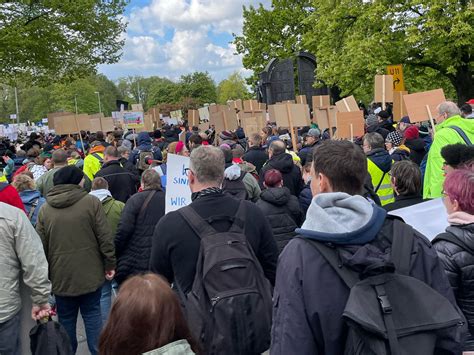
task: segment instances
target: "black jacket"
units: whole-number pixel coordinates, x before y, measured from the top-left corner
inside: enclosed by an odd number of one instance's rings
[[[268,155],[265,149],[260,147],[250,147],[243,157],[243,160],[252,164],[256,167],[257,172],[260,173],[261,170],[263,166],[268,159]]]
[[[296,235],[295,230],[296,228],[300,227],[303,221],[303,215],[297,197],[290,194],[289,190],[285,187],[281,188],[268,188],[262,191],[260,198],[256,203],[267,219],[272,229],[279,251],[281,252],[288,242]]]
[[[299,199],[300,207],[303,213],[303,219],[305,218],[306,214],[307,211],[311,203],[313,197],[312,194],[311,190],[310,183],[309,183],[304,186],[304,187],[299,196]]]
[[[414,162],[419,166],[420,166],[423,159],[426,153],[424,140],[420,138],[418,138],[414,139],[406,140],[405,144],[410,150],[410,159]]]
[[[124,158],[120,158],[119,161],[122,167],[133,174],[139,177],[140,175],[140,174],[135,164],[131,163],[128,159]]]
[[[468,224],[466,225],[450,226],[445,231],[452,234],[468,247],[471,251],[454,244],[448,241],[441,240],[434,243],[434,247],[438,253],[454,292],[457,303],[467,320],[470,335],[465,345],[464,350],[474,351],[474,255],[474,224]]]
[[[131,196],[136,193],[139,184],[139,180],[138,176],[123,168],[118,160],[113,160],[115,161],[110,161],[104,164],[98,172],[95,177],[103,177],[108,183],[110,191],[114,199],[126,203]]]
[[[409,151],[403,149],[397,148],[390,156],[394,162],[398,161],[409,160],[410,158],[410,152],[407,152]]]
[[[167,278],[169,282],[176,282],[182,291],[186,293],[190,291],[196,272],[196,264],[200,247],[200,239],[182,217],[179,211],[169,213],[162,218],[157,225],[153,236],[152,249],[150,260],[150,270]],[[259,208],[249,201],[244,201],[247,206],[244,231],[262,267],[266,277],[274,284],[278,254],[278,250],[269,225]],[[235,216],[240,202],[232,197],[221,193],[213,193],[196,199],[190,206],[203,218],[208,220],[212,217],[220,216],[210,223],[218,231],[227,231],[231,225],[231,221],[221,217],[229,217]]]
[[[156,226],[161,217],[165,215],[165,193],[160,190],[145,190],[134,195],[126,203],[120,220],[115,239],[115,243],[117,262],[117,267],[115,279],[120,284],[128,277],[134,274],[145,272],[149,270],[149,261],[153,234]],[[147,198],[153,191],[156,191],[141,215],[140,212]]]
[[[367,128],[367,133],[370,133],[375,132],[381,134],[384,139],[385,140],[388,135],[390,132],[390,131],[380,126],[379,123],[375,123],[368,127]]]
[[[280,171],[283,177],[283,185],[289,189],[291,194],[295,196],[299,196],[299,194],[303,188],[304,184],[300,168],[293,163],[293,159],[291,155],[287,153],[272,157],[263,167],[260,172],[259,177],[259,182],[262,189],[265,187],[263,185],[265,173],[269,170],[274,169]]]
[[[425,201],[421,195],[422,194],[418,195],[407,195],[405,196],[395,195],[395,202],[388,204],[382,207],[387,211],[391,211],[414,205]]]

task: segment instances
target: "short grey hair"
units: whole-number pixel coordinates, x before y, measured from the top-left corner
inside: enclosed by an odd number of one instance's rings
[[[365,142],[369,145],[371,149],[383,148],[385,147],[384,143],[385,145],[384,139],[382,135],[376,132],[373,132],[365,134],[364,138],[364,142]]]
[[[447,101],[442,103],[438,106],[438,112],[440,115],[445,114],[447,114],[447,118],[449,118],[456,115],[460,115],[460,111],[458,107],[454,102]]]
[[[224,155],[220,148],[209,146],[201,146],[192,150],[190,157],[190,168],[196,178],[200,183],[213,184],[220,186],[224,178],[224,170],[225,164]]]
[[[117,149],[119,154],[121,155],[128,152],[129,154],[131,151],[131,149],[127,148],[129,147],[123,146],[119,146]]]
[[[143,173],[141,177],[141,183],[143,186],[143,190],[161,190],[162,186],[161,185],[161,179],[158,173],[153,169],[148,169],[143,172]]]

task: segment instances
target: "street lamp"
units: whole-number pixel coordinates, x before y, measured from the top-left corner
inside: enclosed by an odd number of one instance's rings
[[[74,95],[75,105],[75,112],[77,116],[78,113],[77,98],[77,94]]]
[[[98,98],[99,109],[99,113],[102,113],[101,108],[100,93],[97,91],[94,93],[97,94]]]

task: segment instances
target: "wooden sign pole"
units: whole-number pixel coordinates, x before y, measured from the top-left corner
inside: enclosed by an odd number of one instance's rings
[[[321,107],[323,107],[323,101],[322,96],[319,96],[320,106]]]
[[[75,119],[75,121],[77,128],[81,144],[83,153],[85,154],[84,147],[84,145],[80,129],[77,118],[77,115],[74,115]]]
[[[386,107],[386,103],[385,94],[386,96],[385,87],[385,75],[382,75],[382,108],[384,111]]]
[[[350,108],[346,100],[346,98],[344,98],[343,101],[345,105],[348,112],[350,112]]]
[[[290,104],[287,103],[286,105],[288,117],[289,125],[290,126],[291,138],[294,152],[297,152],[297,142],[295,132],[294,130],[292,117],[291,113]]]
[[[353,136],[354,138],[353,129],[353,124],[350,124],[350,133],[351,137],[350,141],[353,143],[354,141]]]
[[[137,146],[136,137],[136,131],[133,127],[132,129],[132,133],[134,138],[134,150]]]
[[[329,132],[330,139],[334,138],[333,137],[332,127],[331,123],[330,114],[330,107],[326,107],[325,109],[327,113],[327,120]]]
[[[435,131],[435,127],[434,120],[431,113],[429,106],[430,105],[426,105],[426,109],[429,117],[430,119],[431,125],[432,127],[433,137],[434,139]]]

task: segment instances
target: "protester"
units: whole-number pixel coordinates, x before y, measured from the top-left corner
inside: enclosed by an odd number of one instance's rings
[[[97,177],[93,180],[90,195],[97,197],[101,203],[104,209],[109,227],[113,236],[115,236],[117,231],[118,226],[125,204],[122,202],[114,199],[109,189],[109,185],[105,179],[101,177]],[[114,281],[106,280],[102,288],[100,306],[101,304],[101,313],[102,323],[105,324],[109,314],[111,306],[112,290]],[[111,146],[105,149],[115,148]]]
[[[394,132],[395,130],[391,117],[389,112],[385,110],[381,110],[377,115],[377,119],[378,121],[379,127],[385,129],[390,132]]]
[[[257,133],[255,133],[250,135],[248,142],[249,147],[247,151],[243,156],[243,160],[252,164],[255,166],[257,173],[261,173],[260,172],[263,166],[268,159],[268,155],[265,150],[265,149],[261,147],[261,143],[262,137]]]
[[[443,160],[441,156],[441,150],[445,145],[459,143],[469,145],[462,136],[463,134],[472,142],[474,142],[474,121],[465,119],[460,116],[460,111],[454,102],[444,102],[438,106],[438,116],[436,117],[437,123],[433,142],[429,151],[424,181],[424,185],[423,194],[424,198],[436,198],[442,196],[442,187],[444,180],[443,169]],[[456,131],[453,126],[459,128],[460,132]]]
[[[0,297],[0,354],[20,354],[20,331],[21,327],[20,320],[21,307],[20,284],[21,278],[31,291],[31,297],[33,304],[30,316],[36,321],[50,315],[50,308],[48,300],[52,285],[48,279],[48,264],[39,237],[23,212],[0,201],[0,251],[1,286]]]
[[[265,188],[260,196],[260,200],[257,201],[257,205],[261,210],[267,219],[272,229],[273,235],[277,244],[280,254],[286,245],[295,235],[296,228],[300,227],[304,218],[297,197],[290,194],[289,190],[283,186],[283,178],[281,174],[278,170],[272,169],[266,172],[264,183]]]
[[[420,234],[402,223],[386,217],[385,211],[358,195],[362,189],[367,172],[367,160],[359,148],[347,141],[326,141],[314,150],[311,186],[314,197],[302,227],[297,232],[302,236],[293,238],[288,244],[280,256],[274,293],[274,305],[271,354],[343,354],[346,346],[351,344],[343,314],[349,295],[349,288],[340,276],[340,271],[335,269],[327,260],[326,251],[337,258],[339,266],[358,279],[358,273],[380,262],[390,260],[391,246],[394,239],[393,229],[395,224],[414,236],[402,235],[413,240],[410,256],[408,274],[427,284],[450,301],[443,304],[455,313],[455,300],[435,252]],[[439,329],[435,352],[460,353],[460,330],[457,326],[449,329],[453,333]],[[365,312],[366,306],[371,305],[381,312],[379,302],[375,296],[360,308],[360,312]],[[423,299],[410,299],[411,304],[420,304]],[[383,352],[387,349],[382,341]],[[421,315],[424,309],[417,309]],[[395,297],[390,292],[387,297]],[[364,317],[365,313],[356,316]],[[434,312],[428,308],[426,312]]]
[[[25,208],[18,192],[14,187],[7,182],[0,182],[0,202],[2,202],[18,208],[22,210],[23,211],[25,211]]]
[[[68,166],[60,169],[55,173],[53,179],[54,187],[47,195],[46,202],[39,212],[36,229],[42,240],[49,267],[49,273],[52,284],[52,291],[55,296],[59,321],[64,327],[69,336],[74,353],[77,349],[76,326],[79,309],[84,321],[89,351],[94,355],[98,353],[98,339],[102,325],[100,303],[101,289],[105,279],[111,280],[115,273],[115,256],[112,233],[103,208],[99,200],[88,194],[82,187],[84,183],[84,175],[81,170],[73,166]]]
[[[283,183],[285,187],[287,187],[292,195],[299,196],[299,194],[304,187],[300,169],[294,164],[292,156],[286,152],[286,147],[284,142],[280,140],[276,140],[271,143],[268,150],[269,156],[269,160],[263,167],[260,172],[260,185],[262,189],[263,187],[264,176],[267,171],[273,169],[279,170],[283,177]]]
[[[304,166],[312,157],[312,150],[318,145],[322,142],[320,139],[321,134],[319,129],[315,128],[311,128],[307,133],[303,148],[299,151],[298,156],[300,157],[301,161],[301,165]]]
[[[37,149],[41,149],[42,147],[42,145],[40,141],[39,143],[39,138],[40,138],[37,133],[33,132],[32,132],[29,137],[28,141],[20,148],[26,152],[33,148]]]
[[[303,213],[303,217],[305,216],[308,209],[311,203],[312,198],[311,187],[310,189],[311,177],[311,170],[312,160],[311,162],[307,162],[303,167],[302,172],[302,177],[305,185],[299,196],[299,199],[300,207]]]
[[[278,254],[278,250],[269,225],[259,208],[248,201],[240,201],[222,193],[220,187],[224,178],[224,156],[220,149],[209,146],[196,148],[191,154],[188,174],[189,184],[192,194],[192,203],[185,208],[205,225],[218,232],[224,238],[232,231],[244,234],[256,257],[266,278],[273,283],[274,275]],[[196,266],[201,246],[200,238],[208,235],[197,234],[194,225],[189,224],[187,215],[183,216],[183,209],[163,215],[156,228],[153,238],[150,265],[151,270],[166,277],[169,282],[175,284],[181,295],[182,301],[186,303],[189,298],[193,283],[198,272],[201,274],[202,270]],[[259,313],[255,313],[255,304],[247,303],[248,313],[231,307],[226,308],[230,313],[234,309],[235,319],[226,319],[226,325],[219,319],[222,329],[216,330],[216,334],[235,326],[235,322],[239,322],[247,327],[241,334],[226,338],[207,336],[203,345],[207,350],[213,340],[218,344],[225,342],[232,343],[232,348],[226,351],[218,346],[212,350],[204,353],[235,353],[235,347],[247,348],[249,342],[253,342],[253,350],[246,353],[255,353],[264,352],[266,348],[255,348],[259,342],[267,338],[269,329],[254,333],[255,339],[248,339],[248,331],[257,331],[267,319]],[[233,280],[247,283],[261,276],[257,269],[249,269],[248,264],[242,264],[242,268],[231,266],[242,263],[240,258],[223,268],[220,274],[228,281],[231,274]],[[199,314],[191,313],[188,308],[187,318],[199,323],[202,319]],[[234,245],[242,251],[248,247],[238,243],[224,244],[227,246]],[[261,324],[249,323],[254,316],[261,317]],[[214,279],[216,283],[214,289],[221,289],[227,286]],[[222,257],[211,252],[205,258]],[[199,329],[193,328],[191,323],[191,331],[199,333]],[[208,309],[200,311],[208,315]],[[265,303],[270,299],[263,298]],[[227,300],[230,302],[235,298]]]
[[[463,118],[470,119],[474,118],[473,110],[471,105],[467,103],[465,103],[460,107],[461,115]]]
[[[454,170],[460,168],[474,164],[474,146],[469,146],[462,144],[458,144],[445,145],[441,150],[441,156],[444,161],[443,164],[443,170],[445,175]]]
[[[403,135],[405,132],[407,128],[412,127],[411,122],[408,116],[405,116],[401,118],[398,124],[398,129]]]
[[[198,344],[192,337],[176,294],[160,276],[154,274],[134,275],[122,285],[119,293],[113,305],[109,321],[101,334],[99,347],[101,355],[181,355],[190,355],[199,352]]]
[[[450,225],[446,230],[446,232],[439,235],[434,239],[433,244],[441,260],[456,298],[457,303],[467,319],[469,328],[469,336],[463,348],[464,351],[474,351],[474,316],[472,304],[472,300],[474,296],[472,265],[474,265],[474,173],[472,169],[458,169],[447,174],[444,184],[444,196],[443,201],[448,214],[448,221]]]
[[[117,148],[118,151],[120,155],[120,157],[119,161],[120,165],[128,171],[137,176],[139,176],[139,172],[135,165],[130,162],[129,160],[131,152],[130,148],[127,147],[123,145]]]
[[[101,169],[104,157],[105,145],[100,141],[96,140],[91,143],[91,148],[88,154],[84,160],[84,165],[83,169],[84,173],[89,179],[91,181],[93,180],[97,172]]]
[[[410,151],[405,145],[404,139],[402,135],[397,131],[393,131],[388,134],[385,143],[386,150],[388,151],[393,161],[397,161],[408,160],[410,156]]]
[[[17,190],[25,208],[26,213],[33,226],[36,226],[37,217],[40,209],[45,202],[45,198],[41,196],[40,192],[36,188],[34,180],[26,174],[21,174],[16,176],[12,184],[13,187]]]
[[[405,159],[404,161],[395,162],[392,166],[390,174],[391,176],[391,185],[393,189],[395,197],[395,202],[385,205],[384,208],[386,211],[390,211],[414,205],[423,202],[422,193],[422,189],[421,172],[418,166],[414,163]]]
[[[390,131],[380,126],[377,116],[374,114],[369,114],[366,119],[366,129],[367,133],[379,133],[383,138],[385,140]]]
[[[80,155],[77,151],[72,151],[74,152],[71,152],[69,157],[68,160],[68,165],[73,165],[79,168],[79,169],[83,169],[84,164],[84,160],[82,159]]]
[[[139,182],[138,176],[126,170],[119,162],[120,156],[117,148],[113,146],[108,146],[104,152],[104,163],[101,169],[97,172],[96,177],[102,177],[108,182],[109,190],[114,198],[115,199],[124,203],[135,193],[136,193]]]
[[[192,150],[202,145],[203,140],[201,136],[198,135],[200,134],[192,134],[189,138],[188,144],[189,146],[189,151],[192,152]]]
[[[150,164],[147,163],[146,159],[151,158],[154,160],[161,161],[163,158],[161,152],[159,148],[151,144],[151,139],[148,132],[139,132],[137,139],[137,147],[132,151],[130,155],[129,162],[135,166],[136,166],[140,173],[144,171],[149,168]]]
[[[368,133],[364,136],[363,143],[363,149],[367,157],[367,162],[368,172],[371,178],[372,184],[374,188],[374,191],[380,199],[382,206],[394,202],[394,197],[393,190],[390,184],[390,177],[389,173],[392,165],[392,160],[388,152],[384,148],[384,142],[383,137],[379,134],[374,132],[372,133]]]
[[[52,155],[53,168],[39,178],[36,182],[37,187],[40,192],[42,196],[46,197],[50,190],[54,187],[53,180],[54,176],[57,171],[63,167],[67,166],[67,159],[68,157],[66,152],[62,149],[58,149],[53,152]]]
[[[413,125],[407,128],[403,133],[404,134],[405,142],[406,147],[410,150],[410,160],[420,166],[427,151],[425,149],[425,143],[423,139],[419,135],[419,130],[417,126]]]
[[[156,226],[161,217],[165,215],[165,194],[161,188],[160,177],[156,171],[151,169],[146,171],[142,174],[141,181],[141,187],[142,191],[132,196],[127,202],[123,211],[115,238],[115,246],[117,258],[117,271],[115,279],[119,284],[123,283],[129,276],[145,272],[149,270],[149,263],[152,241],[152,237]]]

